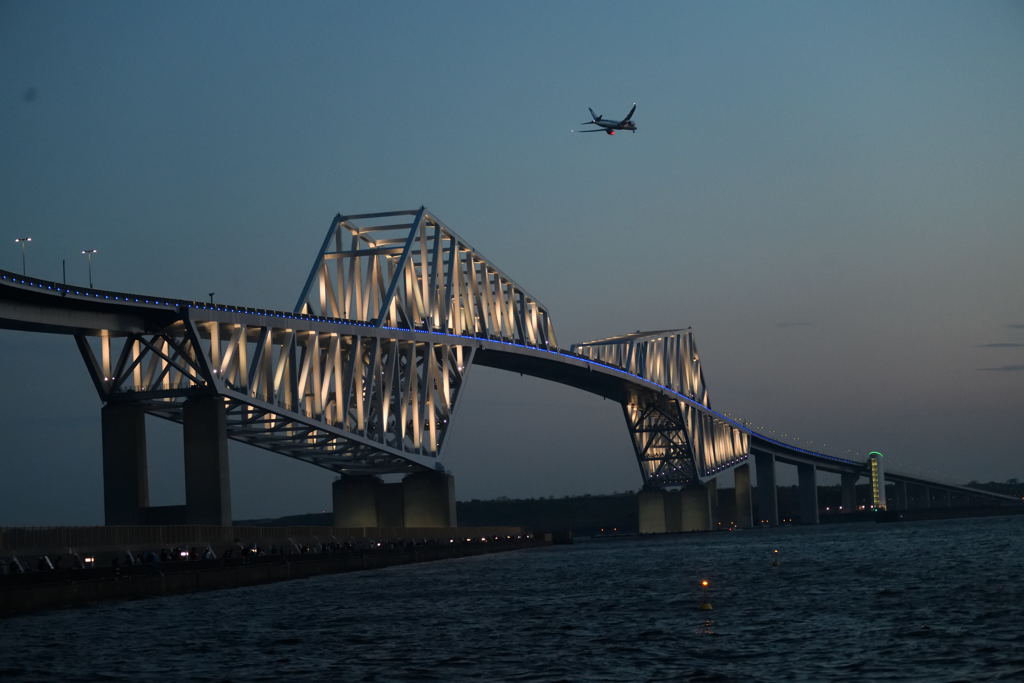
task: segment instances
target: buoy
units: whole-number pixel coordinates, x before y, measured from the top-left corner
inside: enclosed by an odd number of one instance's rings
[[[770,565],[777,568],[780,564],[780,558],[779,553],[781,552],[777,548],[772,550],[772,557]]]
[[[707,579],[703,579],[699,582],[702,588],[702,598],[698,608],[703,611],[707,611],[713,609],[708,597],[707,590],[708,592],[709,582]]]

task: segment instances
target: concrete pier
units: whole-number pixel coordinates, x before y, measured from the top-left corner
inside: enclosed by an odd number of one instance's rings
[[[408,475],[399,483],[385,483],[375,476],[343,476],[332,484],[333,515],[334,525],[342,527],[425,528],[445,528],[457,526],[455,509],[454,478],[448,473],[424,471]]]
[[[919,505],[921,508],[928,509],[932,507],[932,488],[922,485],[920,487],[921,494],[919,498]]]
[[[373,527],[384,526],[378,523],[378,491],[383,484],[376,476],[344,476],[332,483],[333,523],[334,527]]]
[[[638,516],[638,533],[643,534],[658,534],[667,532],[666,496],[664,491],[656,490],[642,490],[637,494]]]
[[[188,399],[183,405],[186,512],[186,523],[228,526],[232,525],[230,495],[228,453],[224,400],[215,396],[201,396]]]
[[[405,508],[403,483],[381,483],[376,490],[377,498],[377,516],[378,526],[390,528],[401,528],[405,526],[404,512]]]
[[[423,471],[408,475],[402,480],[404,505],[403,514],[405,527],[425,527],[432,528],[457,526],[455,507],[454,478],[449,474],[443,472]]]
[[[665,523],[664,524],[666,533],[677,533],[683,531],[683,515],[681,491],[663,491]]]
[[[753,527],[753,512],[750,464],[743,464],[734,469],[735,483],[735,504],[737,525],[741,528],[749,529]]]
[[[857,508],[856,499],[856,485],[861,475],[850,472],[843,472],[841,475],[841,504],[843,512],[848,514],[855,512]]]
[[[692,486],[680,490],[680,500],[682,516],[681,525],[681,531],[706,531],[712,529],[712,507],[709,487],[704,486]]]
[[[638,513],[638,530],[640,534],[653,534],[711,530],[713,521],[711,494],[711,489],[704,485],[695,485],[676,491],[654,490],[642,490],[637,495]]]
[[[817,482],[817,467],[812,464],[800,464],[798,468],[798,476],[800,507],[800,524],[819,524],[819,518]]]
[[[766,453],[754,453],[756,474],[757,516],[759,522],[774,526],[779,526],[778,502],[776,484],[775,461],[774,455]]]
[[[903,511],[909,509],[907,494],[907,484],[902,481],[894,482],[893,491],[893,497],[890,509]]]
[[[715,522],[721,520],[721,513],[720,502],[718,492],[718,479],[714,478],[704,483],[707,493],[709,504],[710,513],[709,518],[709,528],[713,528]]]
[[[146,524],[145,511],[149,506],[148,471],[145,426],[145,411],[140,403],[110,403],[101,408],[104,502],[104,517],[106,526]]]

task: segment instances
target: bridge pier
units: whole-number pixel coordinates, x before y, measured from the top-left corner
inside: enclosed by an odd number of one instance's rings
[[[405,527],[421,527],[440,528],[457,526],[453,476],[445,472],[421,471],[406,476],[402,481],[403,493],[403,515]]]
[[[388,528],[401,528],[405,526],[404,511],[405,507],[404,500],[404,487],[402,482],[386,483],[381,482],[376,490],[377,498],[377,522],[376,526]]]
[[[932,490],[929,486],[922,485],[921,490],[922,494],[920,498],[920,507],[924,509],[930,509],[932,506]]]
[[[333,526],[347,528],[406,528],[410,527],[447,528],[457,526],[454,491],[454,478],[448,473],[424,471],[408,475],[399,483],[387,484],[375,476],[344,476],[332,483]]]
[[[841,504],[843,512],[847,514],[855,512],[857,507],[856,500],[856,485],[860,475],[853,472],[843,472],[841,475]]]
[[[926,509],[932,507],[932,489],[922,483],[918,488],[918,507]]]
[[[746,463],[734,468],[735,483],[734,487],[736,516],[737,525],[741,528],[748,529],[753,527],[753,511],[752,498],[750,465]]]
[[[776,483],[775,456],[769,453],[755,453],[757,509],[757,517],[760,523],[775,526],[779,525],[778,503]]]
[[[638,510],[638,531],[642,534],[676,533],[686,531],[706,531],[712,529],[712,503],[711,494],[712,488],[706,485],[696,485],[676,491],[654,490],[642,490],[637,494]]]
[[[801,464],[797,466],[800,504],[800,524],[819,524],[819,519],[817,485],[816,473],[818,468],[813,464]]]
[[[683,531],[683,523],[682,498],[681,491],[664,491],[664,512],[665,518],[664,531],[667,533],[677,533]]]
[[[148,471],[145,426],[145,411],[141,403],[107,403],[101,410],[104,502],[104,517],[106,525],[141,525],[146,523],[146,510],[149,506]]]
[[[898,481],[894,483],[893,509],[902,511],[909,509],[907,494],[907,484],[903,481]]]
[[[332,482],[333,523],[335,527],[349,528],[378,527],[378,491],[383,484],[376,476],[368,475],[366,476],[344,476]]]
[[[667,492],[660,490],[650,490],[644,489],[637,494],[638,516],[638,533],[643,534],[659,534],[668,532],[668,520],[669,516],[666,502]]]
[[[186,499],[185,512],[187,524],[228,526],[232,525],[226,422],[224,400],[217,396],[199,396],[187,399],[183,407],[184,446]]]
[[[146,442],[145,409],[141,402],[115,402],[104,405],[101,410],[103,456],[104,514],[105,525],[189,524],[227,526],[232,525],[225,412],[223,401],[214,395],[189,398],[183,406],[184,460],[186,505],[153,507],[149,506],[148,465]]]
[[[712,529],[712,488],[706,485],[697,485],[681,489],[679,493],[680,497],[681,519],[680,531],[707,531]]]
[[[718,478],[713,478],[704,483],[707,492],[709,504],[709,511],[708,528],[713,529],[716,521],[721,521],[721,516],[720,501],[718,493]]]

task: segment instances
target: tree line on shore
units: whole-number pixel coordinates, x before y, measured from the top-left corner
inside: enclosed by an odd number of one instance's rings
[[[572,531],[574,535],[628,534],[636,532],[638,527],[638,511],[635,492],[608,493],[558,497],[477,499],[457,502],[457,517],[460,526],[518,526],[533,530]],[[239,520],[234,523],[241,526],[332,526],[332,514],[328,512],[289,516],[272,519]],[[780,518],[795,517],[799,515],[799,487],[794,485],[777,487]],[[970,482],[968,486],[1006,495],[1024,497],[1024,484],[1013,478],[1005,482]],[[727,521],[735,518],[734,492],[732,488],[719,488],[716,519]],[[841,503],[840,485],[818,487],[819,508],[836,510]],[[856,506],[869,506],[870,491],[867,484],[860,484],[856,492]]]

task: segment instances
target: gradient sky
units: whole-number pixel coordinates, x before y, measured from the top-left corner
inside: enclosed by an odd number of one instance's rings
[[[600,2],[69,2],[1,0],[0,10],[0,268],[21,270],[17,236],[30,235],[28,274],[60,280],[62,258],[73,283],[88,279],[82,249],[93,248],[96,287],[161,295],[291,309],[333,214],[427,207],[549,307],[561,345],[635,330],[693,326],[714,406],[795,443],[849,458],[883,450],[890,468],[956,482],[1024,477],[1021,437],[1024,384],[1024,4],[1017,2]],[[618,405],[562,386],[473,367],[444,455],[461,499],[634,491],[642,482]],[[0,524],[102,524],[100,404],[71,338],[0,330]],[[232,442],[232,495],[236,519],[328,509],[331,472]],[[180,427],[149,420],[152,503],[184,502]],[[593,109],[617,119],[636,101],[638,133],[612,136],[571,134]]]

